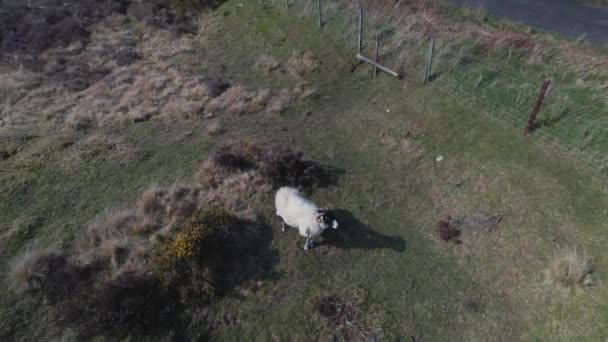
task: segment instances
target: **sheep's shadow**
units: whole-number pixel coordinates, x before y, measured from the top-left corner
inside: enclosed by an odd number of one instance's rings
[[[339,224],[339,229],[327,229],[322,233],[323,240],[319,242],[319,245],[328,245],[346,249],[391,249],[397,252],[404,252],[406,249],[406,242],[403,238],[396,236],[383,235],[375,231],[357,219],[350,211],[342,209],[331,210]]]

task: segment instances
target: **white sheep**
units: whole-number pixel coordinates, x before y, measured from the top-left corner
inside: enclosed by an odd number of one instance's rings
[[[326,208],[319,208],[314,204],[303,197],[297,189],[289,187],[282,187],[277,192],[275,197],[276,215],[280,218],[282,231],[286,230],[285,225],[298,229],[300,234],[307,238],[303,250],[307,250],[313,246],[313,240],[329,227],[336,229],[338,228],[338,223],[334,218],[331,212]]]

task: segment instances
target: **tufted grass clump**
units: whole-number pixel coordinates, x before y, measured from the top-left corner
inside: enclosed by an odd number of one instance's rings
[[[592,269],[589,260],[578,252],[575,248],[567,248],[559,251],[556,255],[546,271],[547,281],[550,283],[555,284],[570,290],[584,289],[593,284]]]

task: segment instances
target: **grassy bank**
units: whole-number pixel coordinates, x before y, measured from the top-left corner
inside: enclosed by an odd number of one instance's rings
[[[554,147],[561,154],[569,154],[601,173],[605,169],[606,132],[608,125],[605,121],[606,101],[606,65],[603,48],[594,47],[582,40],[573,40],[494,18],[479,10],[455,7],[441,2],[415,1],[401,2],[395,7],[375,2],[364,2],[363,55],[374,56],[375,36],[381,36],[380,61],[416,82],[422,82],[429,49],[430,38],[435,37],[434,61],[431,83],[455,95],[469,98],[485,113],[515,129],[522,130],[543,79],[552,79],[551,89],[542,107],[533,130],[536,136],[544,140],[543,145]],[[323,8],[325,28],[340,36],[351,50],[357,48],[358,5],[344,2],[325,4]],[[302,13],[312,20],[317,16],[316,7],[307,2],[293,4],[291,13]]]
[[[608,259],[603,252],[606,197],[605,184],[567,158],[557,158],[525,140],[518,131],[505,130],[471,110],[486,110],[474,100],[418,85],[418,81],[394,79],[382,74],[372,81],[368,66],[355,64],[350,46],[328,28],[319,32],[312,17],[286,14],[283,8],[263,1],[247,3],[228,1],[206,20],[214,27],[198,37],[193,47],[162,60],[184,79],[217,75],[255,93],[264,89],[294,93],[294,87],[314,88],[314,95],[293,101],[276,114],[265,110],[229,114],[230,105],[209,117],[176,116],[180,120],[163,120],[166,110],[159,110],[158,119],[124,125],[99,125],[86,131],[56,130],[40,125],[2,133],[11,156],[2,161],[1,230],[2,256],[8,261],[32,245],[70,250],[85,224],[108,207],[130,208],[143,189],[152,184],[169,185],[176,182],[190,182],[198,163],[215,147],[233,139],[263,140],[303,149],[309,158],[342,171],[336,186],[312,192],[313,201],[335,208],[341,227],[308,253],[302,250],[303,239],[292,230],[282,234],[273,214],[272,203],[261,204],[260,212],[271,227],[270,248],[278,254],[271,274],[252,287],[244,286],[202,308],[205,324],[177,327],[174,334],[216,340],[319,340],[375,338],[379,340],[457,340],[464,341],[605,339],[608,333],[605,284]],[[51,308],[14,293],[3,283],[0,334],[6,340],[47,339],[72,334],[53,321]],[[595,287],[573,293],[546,283],[545,272],[560,246],[575,246],[593,262]],[[443,241],[438,232],[440,221],[461,221],[459,243]],[[297,51],[310,51],[319,67],[300,74],[292,66],[305,59]],[[323,309],[328,297],[353,311],[336,320],[333,309]],[[275,68],[255,68],[260,56],[272,57],[278,64]],[[223,134],[209,133],[208,124],[219,119]],[[169,333],[145,338],[158,340]]]

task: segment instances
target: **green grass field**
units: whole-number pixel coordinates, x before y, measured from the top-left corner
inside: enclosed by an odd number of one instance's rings
[[[102,143],[82,145],[88,133],[72,133],[39,127],[3,132],[0,140],[16,153],[0,163],[0,254],[7,262],[30,245],[70,249],[80,226],[108,207],[130,207],[140,191],[149,185],[188,182],[198,163],[215,146],[234,137],[263,138],[303,149],[313,159],[344,171],[335,187],[314,191],[313,200],[340,210],[342,244],[332,243],[332,239],[307,252],[302,250],[303,239],[293,230],[282,234],[269,202],[263,212],[273,228],[271,247],[279,253],[273,276],[264,280],[256,290],[222,298],[211,305],[220,322],[207,338],[219,341],[285,341],[332,340],[342,334],[320,317],[314,303],[327,295],[358,303],[362,311],[353,324],[356,338],[375,335],[375,340],[452,341],[539,341],[604,340],[608,338],[607,257],[604,251],[607,240],[604,230],[608,202],[604,180],[577,165],[577,161],[550,153],[517,130],[506,129],[481,115],[486,105],[430,87],[423,87],[411,79],[396,80],[383,74],[371,80],[368,66],[355,64],[352,52],[331,30],[318,31],[313,18],[291,15],[268,3],[228,1],[215,12],[214,29],[197,50],[176,55],[172,61],[185,75],[205,75],[221,69],[225,79],[235,79],[252,89],[291,88],[302,81],[283,72],[260,73],[252,68],[257,57],[270,54],[284,66],[294,50],[311,51],[322,61],[319,71],[304,76],[304,80],[317,89],[320,97],[297,102],[280,115],[254,114],[221,117],[227,132],[219,137],[205,133],[205,122],[169,124],[151,121],[120,128],[98,128]],[[47,340],[65,333],[50,319],[51,311],[44,305],[18,296],[2,284],[0,303],[0,336],[4,340]],[[558,247],[575,245],[593,261],[595,285],[575,294],[545,283],[544,273]],[[460,245],[442,241],[437,235],[438,223],[449,216],[466,219],[483,210],[502,217],[494,230],[463,228]]]

